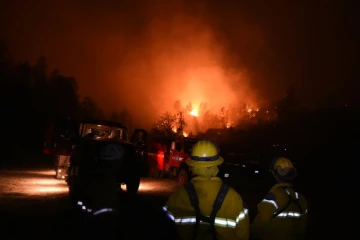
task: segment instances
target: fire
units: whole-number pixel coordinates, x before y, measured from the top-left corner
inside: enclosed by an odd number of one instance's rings
[[[192,110],[189,114],[193,116],[198,117],[198,110],[194,109],[192,109]]]
[[[188,133],[184,132],[183,131],[183,136],[186,137],[188,136]]]

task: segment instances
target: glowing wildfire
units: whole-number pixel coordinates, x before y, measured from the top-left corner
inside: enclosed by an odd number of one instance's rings
[[[192,110],[191,110],[189,114],[193,116],[198,117],[199,113],[198,114],[198,110],[194,109]]]
[[[176,133],[177,133],[178,130],[175,125],[172,129],[173,132]],[[183,135],[184,137],[188,137],[189,134],[187,132],[183,131]]]
[[[261,114],[260,109],[255,105],[247,105],[243,107],[230,106],[227,108],[224,107],[216,111],[212,109],[207,109],[205,104],[199,104],[198,107],[193,107],[191,103],[187,103],[186,107],[182,106],[178,106],[177,110],[170,112],[176,116],[171,128],[173,132],[181,134],[185,137],[196,135],[200,132],[204,132],[211,128],[227,128],[227,129],[238,126],[242,123],[253,123],[257,121]],[[264,111],[267,113],[269,111]]]
[[[236,63],[239,59],[233,55],[233,51],[227,48],[222,41],[218,41],[217,35],[209,24],[194,16],[188,19],[182,14],[174,14],[173,20],[152,22],[149,27],[149,46],[151,50],[148,55],[149,63],[145,60],[146,68],[151,65],[151,71],[147,71],[145,76],[139,75],[137,79],[150,79],[149,73],[153,70],[157,84],[149,83],[148,91],[154,93],[150,98],[159,118],[164,122],[163,114],[167,112],[176,117],[170,117],[175,123],[161,125],[161,121],[157,121],[157,128],[168,126],[165,132],[173,131],[181,134],[186,131],[185,135],[190,136],[206,131],[210,128],[229,128],[237,125],[242,118],[256,113],[258,96],[252,88],[251,79],[252,74],[242,65]],[[136,73],[140,73],[138,65],[134,65]],[[165,32],[174,32],[174,35],[168,36]],[[129,74],[129,78],[134,79],[134,74]],[[165,51],[164,46],[168,47]]]

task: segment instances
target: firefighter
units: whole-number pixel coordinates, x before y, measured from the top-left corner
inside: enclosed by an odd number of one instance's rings
[[[119,185],[117,181],[117,170],[121,164],[121,160],[125,150],[124,148],[116,144],[111,143],[102,145],[102,148],[98,149],[97,158],[94,160],[94,154],[96,147],[95,143],[92,139],[84,138],[77,144],[71,157],[71,168],[68,181],[70,197],[74,202],[78,211],[81,211],[87,220],[85,227],[92,229],[92,232],[101,233],[115,233],[117,228],[116,223],[117,217],[118,191]]]
[[[252,237],[255,239],[305,239],[305,232],[307,221],[307,202],[304,196],[300,193],[296,192],[291,182],[296,178],[296,169],[291,161],[286,158],[280,157],[273,160],[270,171],[271,171],[277,183],[273,186],[265,197],[258,205],[258,213],[251,227]]]
[[[171,220],[175,223],[179,236],[183,239],[249,239],[249,220],[248,211],[240,195],[233,189],[224,184],[220,178],[216,177],[219,171],[218,166],[223,163],[224,159],[219,154],[219,150],[216,144],[210,141],[199,141],[192,147],[191,156],[185,161],[190,167],[193,177],[189,183],[178,188],[169,198],[166,205],[163,209]]]

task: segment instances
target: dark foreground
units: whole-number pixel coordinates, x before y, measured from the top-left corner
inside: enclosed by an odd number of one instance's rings
[[[1,239],[16,239],[31,238],[52,239],[77,238],[98,233],[100,229],[96,229],[96,225],[89,226],[85,225],[82,216],[70,206],[67,194],[68,189],[66,183],[62,180],[57,180],[53,178],[53,171],[50,169],[38,169],[34,170],[0,170],[0,208],[1,216],[0,220],[1,232]],[[124,193],[120,203],[120,211],[118,215],[118,234],[124,239],[141,239],[145,234],[149,236],[156,235],[161,239],[165,239],[169,237],[168,232],[172,232],[169,228],[169,223],[161,209],[167,197],[176,187],[175,181],[170,179],[155,180],[151,179],[142,179],[139,194],[136,199],[129,200]]]
[[[84,225],[84,219],[72,209],[67,199],[68,189],[66,183],[62,180],[57,180],[53,178],[54,172],[51,168],[46,169],[24,169],[20,170],[8,169],[0,169],[0,221],[1,239],[76,239],[88,237],[94,237],[95,233],[103,233],[103,236],[117,234],[118,238],[125,239],[144,239],[144,237],[162,239],[174,239],[174,228],[161,210],[162,207],[170,193],[176,189],[177,185],[174,179],[157,179],[142,178],[139,194],[136,199],[129,199],[124,195],[119,204],[119,212],[116,224],[117,233],[109,232],[101,228],[99,223],[92,225]],[[334,224],[334,221],[339,221],[341,210],[336,211],[329,209],[332,205],[331,201],[325,201],[323,208],[318,208],[311,202],[318,203],[317,199],[310,199],[309,239],[331,239],[336,238],[334,234],[341,234],[343,223]],[[239,191],[249,207],[251,219],[256,213],[256,205],[262,198],[268,189],[265,184],[242,180],[238,180],[233,186]],[[338,225],[338,229],[332,230],[326,227]],[[100,223],[106,221],[101,219]]]

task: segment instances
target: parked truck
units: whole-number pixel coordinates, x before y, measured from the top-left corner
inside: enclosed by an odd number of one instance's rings
[[[78,128],[77,124],[73,119],[69,118],[59,119],[53,123],[49,125],[46,132],[44,145],[43,150],[43,154],[52,156],[54,161],[55,179],[65,179],[67,175],[66,170],[69,166],[71,153],[75,145],[74,140],[77,134]]]
[[[149,176],[152,177],[159,178],[165,175],[170,176],[176,177],[178,182],[181,184],[187,183],[189,179],[189,168],[185,161],[190,157],[191,149],[194,144],[198,141],[197,138],[182,137],[177,139],[157,140],[153,140],[148,143],[147,161],[149,172]]]
[[[113,140],[134,145],[140,155],[143,155],[147,136],[146,130],[142,129],[135,129],[135,130],[131,138],[128,137],[128,128],[120,123],[107,121],[91,120],[77,121],[71,118],[67,118],[65,119],[60,119],[49,126],[46,133],[44,146],[43,149],[43,154],[53,156],[54,162],[55,178],[60,179],[66,179],[68,175],[68,171],[70,164],[70,158],[77,142],[87,134],[88,134],[89,129],[84,126],[94,126],[89,130],[99,132],[104,134],[104,138],[112,138]],[[99,141],[104,139],[99,137]]]
[[[189,167],[186,163],[186,159],[190,157],[192,147],[198,140],[198,138],[182,137],[175,139],[168,139],[167,141],[161,140],[155,140],[149,141],[148,146],[148,150],[146,159],[150,177],[159,178],[165,176],[169,176],[176,177],[178,183],[182,185],[188,183],[190,177],[190,171]],[[218,176],[222,178],[228,178],[230,174],[226,173],[221,165],[220,170]]]

